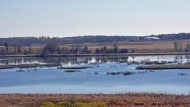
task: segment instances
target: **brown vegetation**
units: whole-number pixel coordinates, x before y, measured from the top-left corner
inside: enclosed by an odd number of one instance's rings
[[[130,53],[133,49],[136,53],[145,53],[143,52],[147,53],[156,52],[156,53],[161,52],[172,52],[176,51],[174,49],[174,41],[141,41],[139,42],[124,42],[112,43],[90,44],[84,44],[86,45],[90,48],[89,49],[95,50],[97,48],[104,47],[102,46],[107,46],[108,48],[112,48],[113,46],[113,44],[118,44],[116,45],[120,48],[128,49]],[[182,49],[183,47],[182,51],[184,51],[186,47],[186,46],[190,41],[190,40],[180,40],[182,41],[178,41],[182,43]]]
[[[104,103],[110,107],[190,107],[190,95],[175,95],[155,94],[148,94],[144,93],[138,94],[129,93],[127,94],[1,94],[0,97],[0,107],[39,107],[45,102],[51,102],[55,104],[57,104],[60,102],[67,101],[73,104],[78,102],[87,104],[96,102],[100,102]]]
[[[180,43],[177,45],[180,45],[180,50],[176,51],[179,52],[184,52],[188,51],[189,53],[190,44],[189,46],[190,40],[178,40],[177,42],[175,41],[142,41],[128,42],[124,42],[124,41],[109,43],[111,42],[99,43],[89,43],[79,44],[57,45],[59,48],[60,49],[53,47],[53,48],[55,52],[51,52],[49,53],[64,54],[97,54],[96,51],[97,49],[101,50],[102,49],[106,48],[108,52],[105,54],[110,53],[157,53],[172,52],[176,52],[175,45],[175,43]],[[8,47],[4,46],[0,46],[0,50],[1,50],[0,54],[3,55],[33,55],[40,54],[44,52],[44,54],[48,53],[49,52],[44,51],[44,47],[46,46],[28,46],[30,47],[25,46],[21,47],[18,49],[16,47],[16,51],[15,53],[15,48],[10,46]],[[105,52],[100,52],[100,54],[104,53]],[[50,49],[51,51],[53,50],[51,49]],[[188,49],[186,48],[189,47]]]
[[[190,69],[190,64],[174,64],[170,65],[157,65],[143,66],[139,66],[135,69],[143,69],[141,70],[148,69]]]

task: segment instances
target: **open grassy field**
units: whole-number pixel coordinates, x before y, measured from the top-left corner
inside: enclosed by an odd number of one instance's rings
[[[104,105],[104,106],[96,106],[99,107],[107,107],[105,106],[111,107],[190,107],[190,95],[175,95],[155,94],[140,93],[132,94],[134,93],[130,93],[126,94],[87,94],[89,95],[83,94],[1,94],[0,97],[0,107],[41,107],[43,103],[48,101],[53,103],[56,104],[59,102],[64,101],[71,102],[69,103],[74,104],[78,102],[85,104],[100,103]],[[82,106],[77,106],[80,107],[84,107]],[[91,106],[86,106],[89,107]]]
[[[82,44],[88,46],[89,48],[90,49],[95,50],[96,48],[100,48],[104,46],[107,46],[108,48],[112,48],[114,44],[117,44],[119,48],[122,48],[130,50],[135,50],[135,52],[143,53],[144,52],[149,52],[147,53],[152,52],[173,52],[174,50],[174,41],[142,41],[138,42],[123,42],[111,43],[107,43],[91,44]],[[178,41],[182,43],[183,50],[185,50],[187,43],[190,43],[190,40],[180,40],[182,41]]]
[[[97,48],[103,48],[105,45],[108,48],[113,48],[114,45],[117,45],[119,49],[127,49],[130,54],[132,51],[136,53],[152,53],[169,52],[175,52],[174,47],[174,42],[176,41],[140,41],[138,42],[124,42],[102,43],[89,43],[79,44],[75,44],[59,45],[60,48],[72,49],[73,46],[83,47],[87,46],[88,48],[91,52],[91,54],[93,54]],[[40,54],[42,51],[44,47],[44,45],[42,46],[34,46],[36,45],[28,47],[26,46],[21,47],[21,53],[24,54]],[[182,43],[182,51],[184,52],[188,43],[190,44],[190,40],[180,40],[177,42]],[[14,54],[14,49],[13,47],[9,47],[9,52],[10,54]],[[4,53],[5,53],[5,48],[4,46],[0,46],[1,54]]]

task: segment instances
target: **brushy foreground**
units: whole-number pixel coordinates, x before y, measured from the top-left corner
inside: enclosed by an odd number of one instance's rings
[[[190,95],[174,95],[158,94],[136,93],[129,93],[125,94],[0,94],[0,107],[190,107]]]

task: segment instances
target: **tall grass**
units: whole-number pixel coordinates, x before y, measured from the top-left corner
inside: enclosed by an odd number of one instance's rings
[[[52,103],[54,102],[46,101],[48,102],[44,102],[41,106],[42,107],[108,107],[106,103],[100,102],[95,102],[87,103],[77,102],[72,104],[71,102],[67,101],[59,102],[56,104]]]
[[[188,95],[170,95],[164,94],[144,93],[124,93],[122,94],[0,94],[0,107],[51,107],[72,107],[83,107],[128,107],[153,107],[151,106],[158,107],[171,107],[171,105],[174,107],[190,107],[190,94]]]

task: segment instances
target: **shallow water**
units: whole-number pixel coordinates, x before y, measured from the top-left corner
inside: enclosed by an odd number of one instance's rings
[[[25,72],[16,72],[19,70],[18,68],[14,69],[0,70],[0,93],[73,93],[114,93],[137,92],[152,92],[156,93],[179,94],[190,94],[190,69],[182,70],[179,69],[175,70],[155,70],[151,72],[139,73],[140,72],[144,72],[147,70],[135,70],[137,64],[130,64],[127,62],[131,62],[138,61],[136,62],[147,61],[171,61],[179,63],[189,63],[189,57],[185,56],[180,56],[168,55],[166,56],[147,56],[125,57],[94,57],[66,58],[49,58],[45,59],[37,58],[11,58],[7,59],[3,58],[0,61],[1,65],[9,64],[42,63],[60,63],[64,66],[78,66],[85,65],[92,66],[92,68],[85,69],[81,69],[80,72],[73,72],[69,73],[64,71],[64,69],[57,69],[57,67],[47,67],[39,68],[21,69]],[[119,72],[129,71],[132,72],[136,72],[136,74],[130,75],[107,75],[106,72]],[[181,73],[186,75],[178,75]]]

